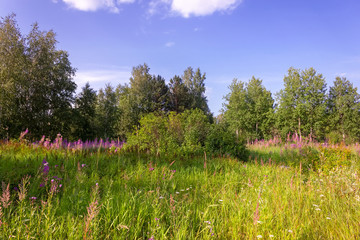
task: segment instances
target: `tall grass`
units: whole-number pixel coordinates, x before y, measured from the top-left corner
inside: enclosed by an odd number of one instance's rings
[[[358,157],[351,158],[355,163],[348,167],[335,168],[327,174],[310,170],[304,171],[303,162],[307,156],[297,148],[287,152],[278,146],[263,148],[251,147],[251,158],[240,161],[229,158],[206,159],[202,157],[188,159],[158,158],[147,155],[129,154],[116,152],[113,148],[80,149],[72,148],[52,148],[21,143],[9,143],[0,145],[0,178],[2,182],[0,220],[0,239],[176,239],[360,239],[360,181],[358,163]]]

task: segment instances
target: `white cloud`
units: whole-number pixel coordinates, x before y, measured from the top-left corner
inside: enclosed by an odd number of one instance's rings
[[[238,6],[243,0],[151,0],[148,4],[148,12],[149,16],[160,13],[166,15],[169,13],[187,18],[193,16],[203,16],[210,15],[218,11],[222,12],[232,10]],[[133,3],[137,0],[61,0],[66,4],[71,8],[83,11],[96,11],[102,9],[106,9],[112,12],[117,13],[120,11],[119,7],[123,4],[128,4]],[[52,0],[55,4],[60,0]],[[139,4],[143,2],[142,0],[139,0]]]
[[[201,16],[210,15],[217,11],[226,11],[231,10],[238,6],[242,1],[243,0],[172,0],[171,9],[172,11],[177,13],[186,18],[190,17],[191,16]]]
[[[179,15],[183,17],[188,18],[192,16],[203,16],[210,15],[217,11],[223,12],[232,10],[236,8],[243,0],[153,0],[149,2],[149,7],[148,14],[153,15],[159,13],[164,13],[170,12],[175,15]]]
[[[175,42],[168,42],[164,45],[167,47],[171,47],[175,45]]]
[[[61,0],[65,3],[70,7],[78,10],[85,11],[96,11],[100,9],[107,9],[111,11],[111,12],[118,13],[119,11],[119,5],[125,3],[132,3],[136,1],[134,0]]]
[[[75,83],[78,85],[78,90],[81,90],[81,87],[85,85],[88,81],[89,82],[91,87],[95,89],[103,88],[108,83],[113,84],[111,85],[115,87],[119,84],[123,84],[128,83],[131,76],[131,72],[130,70],[122,69],[118,70],[110,69],[101,69],[99,70],[91,70],[77,71],[76,75],[74,78]]]

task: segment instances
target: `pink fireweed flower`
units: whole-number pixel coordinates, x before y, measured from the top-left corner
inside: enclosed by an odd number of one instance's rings
[[[10,196],[10,188],[9,190],[10,184],[8,184],[6,185],[3,181],[2,186],[2,195],[0,197],[0,202],[1,202],[3,207],[6,208],[7,208],[11,205]]]

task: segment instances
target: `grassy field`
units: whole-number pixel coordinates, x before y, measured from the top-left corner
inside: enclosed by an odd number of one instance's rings
[[[0,239],[360,239],[360,195],[359,156],[356,148],[352,149],[348,164],[339,166],[322,171],[320,165],[324,159],[324,149],[320,151],[318,146],[307,147],[301,146],[270,146],[262,144],[249,145],[250,154],[249,159],[237,160],[226,157],[216,158],[202,156],[185,159],[165,157],[158,158],[145,155],[122,153],[120,147],[96,148],[72,148],[44,147],[16,142],[0,144],[0,179],[2,183],[0,221]],[[316,172],[314,165],[315,159],[318,163]]]

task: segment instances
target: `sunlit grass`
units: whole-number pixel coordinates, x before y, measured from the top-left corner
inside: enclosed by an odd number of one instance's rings
[[[326,175],[309,171],[300,171],[299,163],[290,165],[291,159],[284,160],[278,146],[260,151],[252,150],[252,159],[246,162],[228,158],[207,159],[204,165],[204,157],[190,159],[156,158],[145,155],[129,154],[110,154],[106,151],[77,151],[36,149],[20,145],[16,148],[2,145],[0,152],[0,176],[5,186],[2,191],[0,239],[33,239],[280,239],[358,239],[360,235],[359,219],[360,215],[360,179],[357,167],[339,168]],[[27,175],[31,175],[24,200],[19,200],[19,193],[22,186],[22,179]],[[10,206],[5,208],[6,183],[10,183]],[[51,185],[57,184],[56,191],[51,191]],[[45,165],[50,167],[48,171],[44,171]]]

